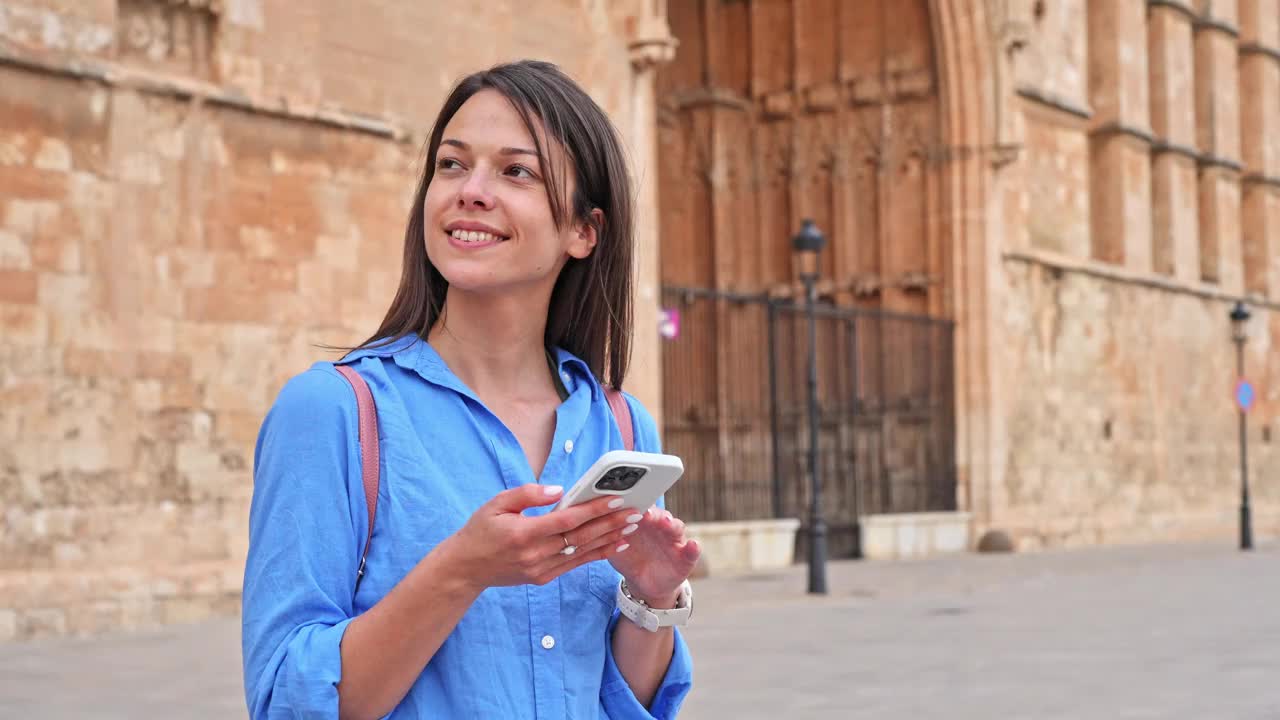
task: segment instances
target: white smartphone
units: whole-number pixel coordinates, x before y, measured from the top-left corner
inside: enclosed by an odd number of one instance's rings
[[[623,497],[625,501],[624,506],[643,511],[651,507],[683,474],[683,463],[679,457],[670,455],[619,450],[607,452],[596,461],[565,494],[556,506],[556,510],[605,496]]]

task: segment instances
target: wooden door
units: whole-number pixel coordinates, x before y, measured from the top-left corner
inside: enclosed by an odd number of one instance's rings
[[[675,61],[661,70],[658,80],[661,270],[664,287],[708,290],[721,295],[712,302],[690,303],[680,323],[683,336],[664,351],[665,422],[670,438],[684,432],[689,450],[716,460],[720,477],[702,478],[708,499],[720,503],[717,515],[733,515],[727,508],[739,470],[769,466],[769,363],[765,314],[735,305],[725,294],[794,294],[798,272],[789,241],[804,218],[813,218],[829,240],[822,257],[820,290],[824,301],[840,306],[937,316],[943,311],[943,277],[947,251],[938,240],[940,147],[938,87],[927,0],[687,0],[669,4],[669,22],[680,44]],[[911,340],[878,331],[851,344],[831,333],[819,339],[822,378],[851,377],[860,387],[837,387],[834,380],[822,389],[828,406],[858,406],[857,398],[876,399],[876,440],[849,439],[850,446],[879,443],[884,478],[910,472],[885,464],[919,455],[911,426],[898,426],[882,408],[893,405],[892,388],[876,384],[895,359],[913,351]],[[864,370],[852,376],[842,370],[851,364]]]

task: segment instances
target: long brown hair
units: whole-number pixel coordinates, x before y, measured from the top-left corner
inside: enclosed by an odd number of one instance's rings
[[[500,65],[465,77],[453,88],[437,116],[428,141],[425,164],[409,214],[404,243],[402,276],[395,296],[378,330],[359,347],[381,346],[415,333],[424,339],[441,316],[448,283],[426,255],[423,212],[426,194],[434,175],[437,154],[445,128],[462,105],[480,90],[493,89],[508,99],[519,114],[534,141],[536,151],[547,176],[547,194],[557,229],[574,222],[592,223],[597,233],[597,245],[586,259],[569,258],[554,286],[544,336],[547,346],[559,346],[584,360],[597,379],[621,390],[629,362],[632,325],[632,286],[634,233],[632,187],[621,142],[611,120],[583,89],[552,63],[528,60]],[[563,147],[566,162],[555,168],[543,143],[544,136]],[[566,197],[568,170],[575,181],[572,199]],[[593,221],[592,209],[602,210],[602,223]]]

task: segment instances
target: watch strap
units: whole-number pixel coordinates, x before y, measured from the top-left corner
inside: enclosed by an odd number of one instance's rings
[[[642,601],[631,596],[626,587],[625,580],[620,580],[616,594],[616,599],[620,612],[631,621],[640,627],[650,632],[654,632],[663,627],[682,626],[688,624],[692,615],[692,588],[688,580],[683,582],[678,593],[677,607],[672,609],[652,609]]]

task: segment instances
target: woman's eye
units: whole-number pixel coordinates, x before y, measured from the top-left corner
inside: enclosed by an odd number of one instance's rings
[[[460,163],[452,158],[443,158],[437,161],[437,169],[452,169],[460,167]]]
[[[531,179],[535,177],[532,171],[525,167],[519,165],[515,165],[508,168],[508,174],[524,179]]]

